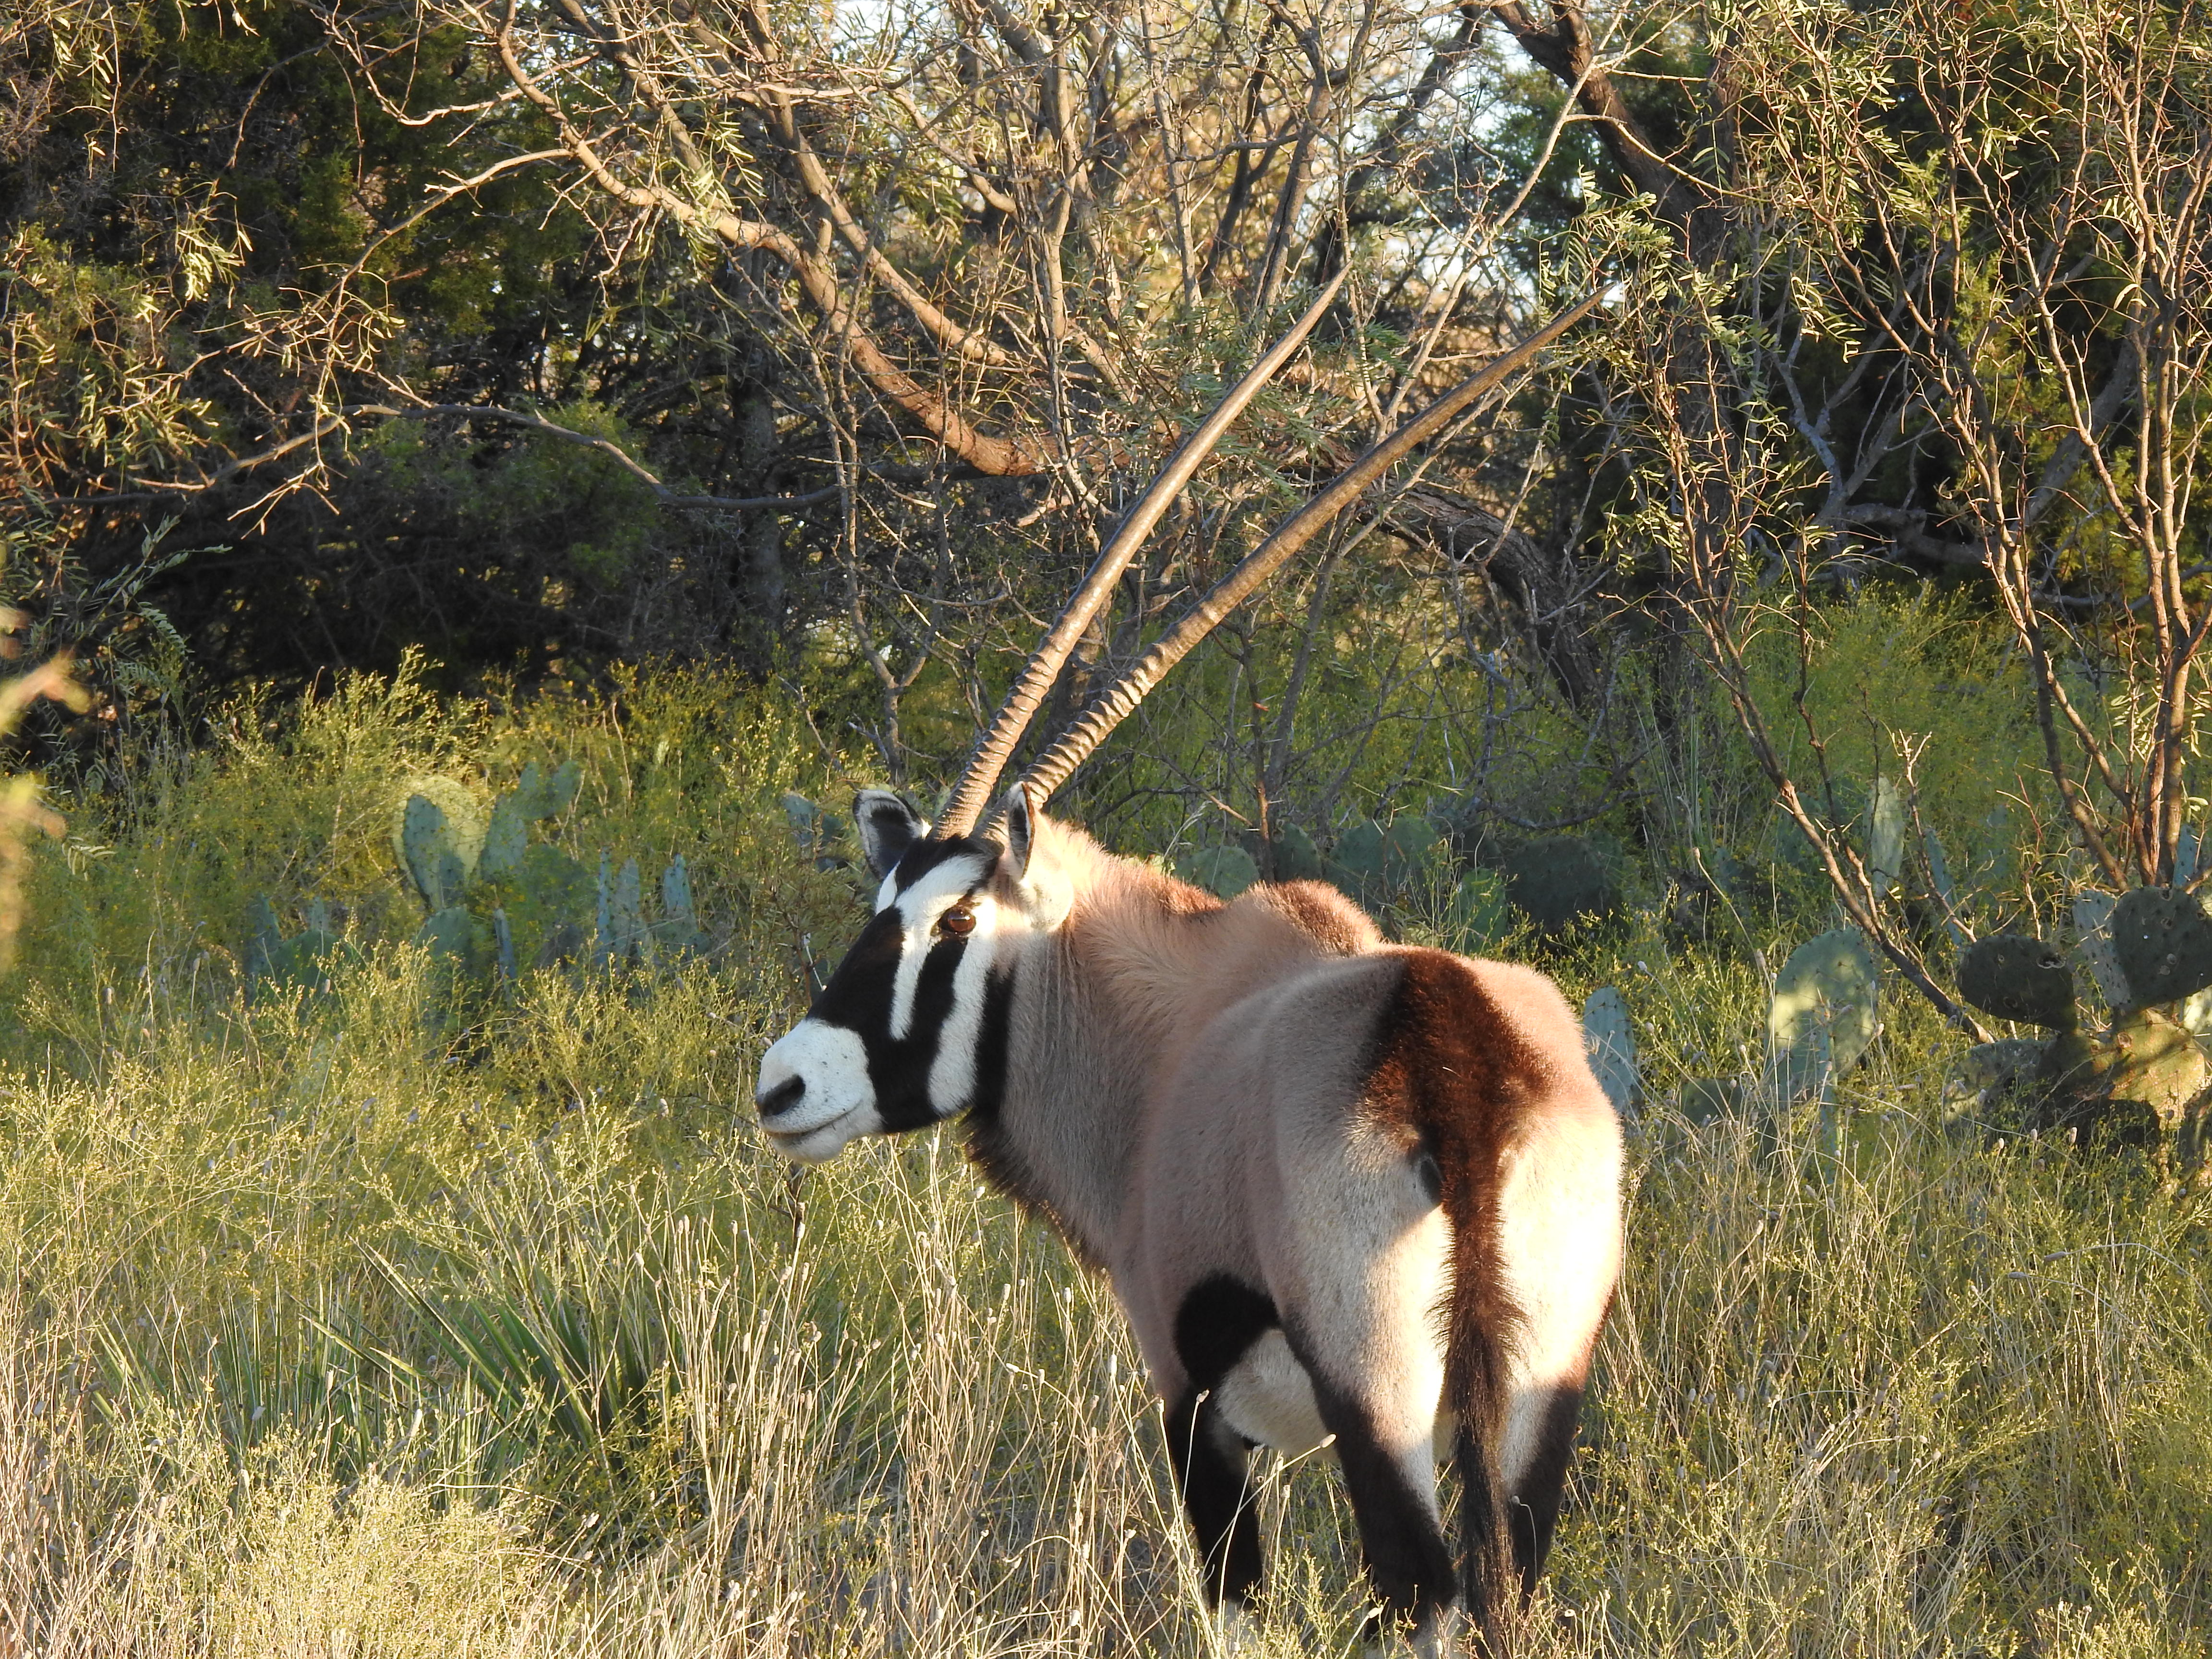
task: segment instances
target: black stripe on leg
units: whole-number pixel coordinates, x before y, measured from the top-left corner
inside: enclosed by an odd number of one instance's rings
[[[1417,1492],[1403,1466],[1382,1446],[1370,1412],[1354,1395],[1338,1387],[1312,1360],[1304,1345],[1287,1331],[1296,1356],[1310,1377],[1322,1423],[1331,1432],[1356,1520],[1370,1581],[1380,1603],[1383,1626],[1407,1624],[1425,1632],[1455,1598],[1455,1577],[1450,1552],[1434,1514],[1434,1494]]]
[[[1224,1597],[1245,1607],[1255,1597],[1261,1577],[1261,1557],[1249,1480],[1249,1445],[1222,1419],[1212,1397],[1227,1373],[1279,1320],[1274,1304],[1267,1295],[1224,1273],[1200,1280],[1186,1292],[1176,1315],[1173,1340],[1188,1380],[1184,1392],[1166,1414],[1171,1464],[1201,1558],[1208,1603],[1217,1607]]]
[[[1171,1466],[1200,1557],[1207,1605],[1218,1606],[1224,1600],[1248,1608],[1255,1599],[1261,1576],[1261,1546],[1249,1478],[1249,1446],[1222,1419],[1208,1392],[1190,1389],[1168,1413],[1166,1425]]]
[[[1562,1501],[1566,1472],[1574,1448],[1582,1398],[1581,1389],[1560,1386],[1543,1402],[1534,1447],[1506,1500],[1506,1516],[1515,1564],[1519,1572],[1523,1596],[1532,1594],[1551,1544]]]

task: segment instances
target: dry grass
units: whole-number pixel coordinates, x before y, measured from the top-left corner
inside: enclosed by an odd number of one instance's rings
[[[840,878],[793,869],[773,795],[805,748],[767,709],[669,689],[618,730],[546,708],[459,727],[425,704],[354,702],[267,746],[172,777],[148,820],[108,853],[44,869],[0,1093],[0,1651],[61,1655],[1204,1655],[1212,1651],[1166,1482],[1158,1421],[1106,1290],[977,1184],[949,1136],[872,1145],[797,1181],[757,1144],[740,1109],[759,1040],[788,1015],[796,940],[850,925]],[[1842,1148],[1647,1114],[1637,1148],[1628,1279],[1605,1342],[1588,1444],[1529,1644],[1538,1655],[2133,1656],[2200,1654],[2211,1631],[2212,1373],[2204,1201],[2166,1195],[2142,1167],[1957,1139],[1931,1120],[1947,1037],[1897,1006],[1887,1042],[1855,1086]],[[234,989],[242,894],[258,881],[290,902],[312,887],[368,918],[403,902],[374,854],[382,794],[427,761],[502,769],[556,750],[587,758],[593,782],[560,834],[579,850],[689,851],[728,947],[712,965],[645,987],[548,975],[459,1038],[428,1036],[421,962],[377,952],[327,1006],[244,1006]],[[1750,970],[1632,935],[1594,941],[1557,964],[1570,981],[1624,973],[1659,1091],[1753,1029]],[[1322,1466],[1278,1470],[1267,1485],[1273,1653],[1346,1652],[1362,1609],[1339,1487]]]

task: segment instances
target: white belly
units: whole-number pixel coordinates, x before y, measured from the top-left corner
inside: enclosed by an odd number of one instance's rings
[[[1293,1356],[1279,1328],[1265,1331],[1237,1364],[1224,1375],[1216,1391],[1216,1405],[1224,1420],[1242,1437],[1291,1458],[1313,1450],[1328,1438],[1308,1374]]]

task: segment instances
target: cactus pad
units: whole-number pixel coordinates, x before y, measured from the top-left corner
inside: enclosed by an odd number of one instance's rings
[[[593,964],[601,967],[625,964],[639,958],[644,952],[647,935],[642,914],[640,871],[635,859],[627,860],[619,872],[610,877],[611,856],[603,851],[598,880],[595,939],[592,950]]]
[[[1181,878],[1224,899],[1234,898],[1259,880],[1258,867],[1249,854],[1237,847],[1214,846],[1189,849],[1177,855],[1174,861],[1174,872]]]
[[[1373,820],[1361,820],[1346,828],[1337,839],[1330,862],[1330,874],[1339,885],[1356,896],[1378,896],[1383,886],[1387,830]]]
[[[459,887],[474,878],[486,835],[487,817],[476,794],[459,781],[441,775],[426,773],[410,779],[400,788],[392,829],[392,848],[398,865],[412,879],[431,910],[458,901]],[[409,845],[410,819],[421,820],[413,803],[418,799],[427,802],[439,815],[440,854],[451,856],[459,868],[459,878],[443,895],[443,904],[422,885],[422,869]],[[441,870],[441,860],[434,856],[430,868]],[[439,878],[441,891],[446,884],[442,871]]]
[[[1559,837],[1528,843],[1518,848],[1504,863],[1509,896],[1542,930],[1556,933],[1580,917],[1608,915],[1620,902],[1617,886],[1595,851],[1586,841],[1573,837]]]
[[[1686,1079],[1677,1092],[1677,1108],[1682,1116],[1695,1125],[1711,1124],[1722,1117],[1741,1112],[1746,1093],[1746,1080],[1740,1078],[1717,1079],[1700,1078]]]
[[[710,944],[697,921],[688,866],[683,855],[678,854],[662,877],[660,886],[662,919],[648,929],[654,956],[662,958],[675,958],[702,953]]]
[[[2116,901],[2113,895],[2093,889],[2078,895],[2070,908],[2076,933],[2075,957],[2087,969],[2107,1004],[2115,1010],[2130,1007],[2131,991],[2118,969],[2110,925]]]
[[[2212,919],[2194,895],[2172,888],[2153,887],[2133,890],[2118,900],[2112,913],[2110,928],[2115,960],[2135,1007],[2173,1001],[2212,985]]]
[[[1905,797],[1888,777],[1877,777],[1872,796],[1872,823],[1866,869],[1876,898],[1886,898],[1895,890],[1903,873],[1906,812]]]
[[[1625,1000],[1616,988],[1606,987],[1593,992],[1584,1006],[1582,1018],[1585,1044],[1595,1076],[1617,1112],[1626,1116],[1632,1110],[1638,1088],[1637,1052],[1632,1027]]]
[[[1943,847],[1935,830],[1929,827],[1923,835],[1923,849],[1929,872],[1930,890],[1937,902],[1954,948],[1963,952],[1972,944],[1959,918],[1959,898],[1950,875]]]
[[[797,793],[786,793],[781,798],[781,805],[802,858],[821,871],[840,867],[848,862],[836,848],[845,830],[842,818]]]
[[[1326,872],[1322,858],[1310,835],[1295,823],[1279,823],[1275,826],[1272,838],[1273,879],[1279,882],[1296,880],[1326,880]]]
[[[581,776],[580,763],[571,759],[556,769],[550,775],[543,774],[535,761],[525,765],[512,795],[517,812],[526,823],[557,816],[573,803],[580,789]]]
[[[1819,935],[1796,948],[1778,977],[1769,1012],[1770,1060],[1778,1089],[1787,1097],[1820,1086],[1827,1076],[1842,1073],[1857,1062],[1870,1045],[1877,1028],[1877,984],[1871,951],[1858,930],[1847,927]]]
[[[509,873],[519,866],[527,844],[527,817],[520,803],[518,791],[501,797],[495,804],[489,818],[477,866],[479,878],[495,878]]]
[[[1386,884],[1394,890],[1418,890],[1431,884],[1449,865],[1449,851],[1443,832],[1425,816],[1407,815],[1394,819],[1385,834],[1383,844],[1383,875]]]
[[[428,953],[434,963],[447,969],[455,977],[479,977],[487,975],[492,966],[495,947],[490,929],[463,907],[455,904],[432,914],[422,925],[412,941]]]
[[[1268,878],[1277,882],[1329,879],[1326,862],[1310,835],[1295,824],[1278,821],[1265,842],[1256,830],[1240,831],[1237,843],[1261,866],[1267,862],[1260,858],[1264,843],[1271,851],[1273,875]]]
[[[2146,1141],[2163,1129],[2191,1144],[2200,1140],[2208,1089],[2212,1089],[2212,1059],[2185,1029],[2150,1007],[2124,1015],[2107,1036],[2094,1040],[2068,1033],[2051,1045],[2039,1070],[2039,1082],[2047,1085],[2027,1117],[2027,1127],[2046,1130],[2068,1130],[2109,1142]]]
[[[2041,939],[2002,933],[1976,940],[1960,957],[1958,969],[1959,994],[1972,1006],[1996,1018],[2064,1030],[2076,1024],[2075,1002],[2072,973],[2061,954]]]

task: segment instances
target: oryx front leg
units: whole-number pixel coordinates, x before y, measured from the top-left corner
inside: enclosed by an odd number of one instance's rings
[[[1251,1445],[1224,1420],[1212,1392],[1193,1387],[1167,1413],[1166,1425],[1172,1469],[1197,1547],[1207,1606],[1239,1620],[1255,1601],[1261,1577],[1261,1555],[1249,1468]]]

